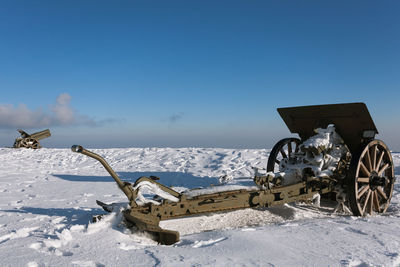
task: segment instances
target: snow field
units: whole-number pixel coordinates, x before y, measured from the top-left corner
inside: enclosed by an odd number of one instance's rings
[[[385,215],[362,218],[332,214],[332,203],[323,203],[320,208],[303,204],[292,204],[260,210],[250,209],[170,220],[161,222],[161,227],[180,231],[182,241],[172,246],[159,246],[147,234],[129,230],[123,225],[121,214],[117,212],[106,215],[97,223],[90,222],[93,215],[105,213],[95,202],[96,198],[106,203],[126,202],[126,198],[109,175],[97,161],[66,149],[47,149],[33,150],[0,148],[0,246],[1,266],[175,266],[386,266],[400,266],[400,238],[398,231],[400,212],[400,184],[396,183],[391,205]],[[252,185],[252,167],[266,167],[269,150],[194,148],[128,148],[124,149],[94,149],[93,151],[103,156],[123,179],[133,182],[141,176],[155,175],[161,177],[160,182],[179,190],[216,185],[220,176],[226,174],[233,176],[232,185]],[[400,175],[400,153],[393,153],[396,177]]]

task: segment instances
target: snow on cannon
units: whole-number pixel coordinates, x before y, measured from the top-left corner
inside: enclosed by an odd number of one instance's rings
[[[392,194],[394,182],[394,169],[390,151],[382,141],[373,139],[378,132],[364,103],[351,103],[349,104],[340,104],[282,108],[277,110],[292,133],[297,133],[300,138],[286,138],[278,142],[271,151],[266,169],[255,168],[254,186],[225,185],[215,186],[203,189],[194,189],[180,193],[156,181],[158,177],[141,177],[133,184],[122,181],[102,157],[77,145],[72,146],[72,151],[84,154],[99,161],[115,180],[118,186],[128,198],[130,207],[123,211],[124,217],[128,226],[135,226],[140,230],[152,233],[159,243],[168,245],[179,241],[179,232],[163,229],[159,225],[159,221],[201,214],[250,208],[269,207],[297,201],[309,201],[320,195],[335,194],[338,202],[337,208],[361,216],[377,213],[382,213],[387,210]],[[112,211],[113,206],[97,201],[106,211]],[[152,199],[145,198],[145,194],[149,189],[156,196]]]
[[[20,129],[18,131],[21,135],[21,137],[16,138],[13,147],[16,148],[23,148],[21,147],[28,148],[37,149],[42,147],[40,144],[39,140],[50,137],[51,135],[50,130],[48,129],[38,132],[31,134],[29,134],[24,131]]]

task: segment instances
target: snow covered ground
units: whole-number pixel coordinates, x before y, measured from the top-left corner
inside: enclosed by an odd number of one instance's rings
[[[108,203],[126,201],[125,197],[108,174],[97,161],[66,149],[45,149],[35,150],[0,148],[0,266],[229,266],[400,266],[400,184],[396,182],[391,205],[385,215],[363,218],[332,214],[332,203],[325,203],[319,208],[303,204],[293,204],[261,210],[243,210],[167,221],[160,223],[163,228],[177,230],[181,233],[181,241],[173,246],[159,246],[145,234],[136,232],[132,233],[121,224],[121,215],[114,213],[107,215],[99,223],[90,223],[92,215],[105,213],[96,204],[95,199]],[[155,175],[161,177],[160,182],[168,186],[175,185],[178,189],[204,187],[218,183],[218,177],[224,174],[232,175],[234,184],[251,186],[252,166],[265,168],[270,150],[185,148],[178,149],[166,148],[127,148],[123,149],[98,149],[92,150],[103,156],[124,180],[132,181],[141,176]],[[396,176],[400,176],[400,153],[393,153]]]

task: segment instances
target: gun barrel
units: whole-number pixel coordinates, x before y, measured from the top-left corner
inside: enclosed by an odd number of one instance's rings
[[[118,185],[118,186],[125,194],[128,198],[131,201],[134,196],[134,192],[133,194],[132,187],[128,184],[130,183],[123,182],[115,172],[106,161],[102,157],[97,154],[87,150],[82,147],[83,146],[77,145],[73,145],[70,149],[74,152],[80,153],[95,159],[98,160],[109,173],[113,178]]]
[[[50,130],[48,129],[45,130],[31,134],[29,137],[36,139],[36,140],[40,140],[51,136]]]

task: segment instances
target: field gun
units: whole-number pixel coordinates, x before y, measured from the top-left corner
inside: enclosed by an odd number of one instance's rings
[[[317,195],[335,194],[339,206],[359,217],[376,213],[383,213],[387,210],[392,194],[394,182],[394,168],[390,151],[383,142],[374,138],[378,132],[364,103],[350,103],[286,108],[278,108],[279,113],[292,133],[297,133],[301,138],[284,138],[271,149],[266,169],[255,168],[254,186],[233,188],[222,185],[203,189],[195,189],[180,193],[156,181],[158,177],[141,177],[133,184],[122,181],[102,157],[77,145],[72,146],[72,151],[84,154],[99,161],[115,180],[118,186],[128,198],[130,207],[122,212],[128,225],[134,225],[140,230],[153,233],[159,243],[169,245],[179,241],[179,232],[160,228],[159,221],[214,212],[253,208],[269,207],[299,201],[309,201]],[[156,196],[152,199],[144,199],[143,189],[150,189]],[[98,201],[96,202],[107,211],[111,211],[113,207]]]
[[[48,129],[38,132],[31,134],[29,134],[24,131],[20,129],[18,131],[21,135],[21,137],[16,138],[13,147],[16,148],[23,148],[21,147],[27,148],[38,149],[42,147],[40,144],[39,140],[50,137],[51,135],[50,130]]]

